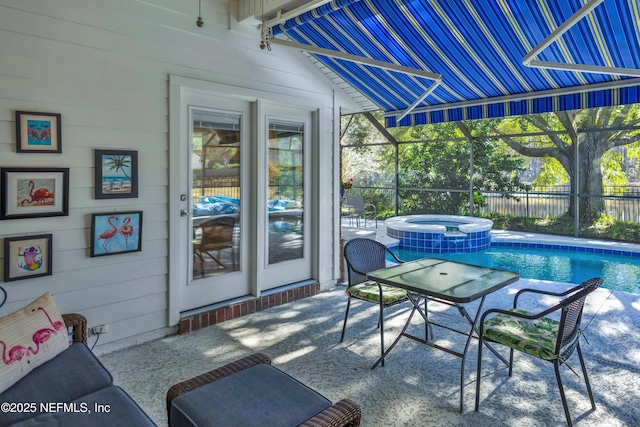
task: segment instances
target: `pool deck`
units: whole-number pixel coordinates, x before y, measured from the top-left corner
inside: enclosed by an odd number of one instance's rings
[[[583,248],[592,249],[604,253],[612,253],[626,255],[640,256],[640,244],[584,238],[576,238],[565,236],[539,234],[527,232],[520,232],[504,230],[491,230],[491,235],[492,243],[497,243],[516,247],[520,246],[543,245],[559,246],[564,249],[567,248]],[[358,228],[348,226],[349,223],[343,221],[342,228],[342,238],[345,241],[358,237],[374,238],[389,247],[392,247],[398,244],[398,240],[387,236],[386,227],[384,221],[378,221],[376,229],[374,221],[368,220],[366,229],[364,226]]]
[[[594,413],[584,412],[578,423],[588,425],[597,417],[601,417],[594,425],[626,426],[640,425],[640,413],[637,409],[637,402],[640,396],[637,385],[640,378],[640,295],[623,291],[599,288],[590,295],[585,304],[582,330],[589,339],[581,343],[598,407]],[[491,232],[493,242],[533,245],[534,244],[587,248],[615,253],[621,251],[640,256],[640,244],[606,241],[500,230]],[[531,288],[562,291],[576,285],[546,280],[522,278],[516,282],[488,296],[483,309],[495,307],[508,308],[512,306],[514,294],[521,288]],[[358,237],[374,238],[390,247],[397,245],[398,241],[387,236],[384,222],[379,221],[377,230],[371,221],[366,228],[341,227],[343,241]],[[531,388],[531,376],[538,377],[541,373],[535,373],[538,366],[526,361],[527,365],[521,368],[514,384],[524,384]],[[568,392],[578,391],[575,402],[570,403],[573,413],[581,413],[574,407],[579,404],[588,409],[588,400],[585,394],[584,386],[581,382],[573,391],[570,387]],[[557,399],[557,390],[551,376],[538,387],[547,386],[551,392],[549,399]],[[531,311],[541,311],[548,307],[552,301],[541,299],[532,303]],[[513,424],[542,425],[551,425],[546,421],[523,418]],[[508,384],[499,375],[492,379],[494,389],[506,388]],[[528,405],[516,397],[512,406]],[[571,375],[563,374],[566,384],[572,379]],[[577,357],[571,363],[578,367]],[[506,399],[505,395],[500,395],[500,399]],[[488,410],[485,405],[481,412]]]

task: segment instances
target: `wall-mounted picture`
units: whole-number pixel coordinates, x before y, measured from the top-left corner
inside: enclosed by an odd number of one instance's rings
[[[15,115],[16,127],[16,148],[17,152],[26,153],[62,153],[61,124],[61,114],[33,112],[16,111]]]
[[[118,212],[99,214],[92,214],[91,229],[91,246],[90,253],[91,257],[119,254],[129,252],[141,251],[142,223],[143,211],[130,211],[128,212]]]
[[[95,199],[102,199],[129,198],[138,198],[138,162],[137,151],[117,150],[95,150]]]
[[[52,275],[52,234],[45,234],[32,236],[9,238],[4,238],[4,281],[6,282],[43,276]]]
[[[57,216],[68,216],[69,204],[69,168],[0,168],[2,195],[0,202],[0,220]]]

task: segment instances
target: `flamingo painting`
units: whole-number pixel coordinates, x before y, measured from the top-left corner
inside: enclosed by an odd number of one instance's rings
[[[120,228],[119,229],[119,233],[124,237],[125,241],[125,248],[128,249],[128,240],[133,234],[134,230],[133,226],[129,225],[131,221],[131,219],[129,216],[125,216],[122,224]]]
[[[29,197],[25,198],[20,201],[20,206],[31,205],[39,206],[46,205],[53,205],[55,202],[55,194],[53,193],[45,186],[35,189],[35,183],[32,179],[28,181],[29,191]]]
[[[141,251],[142,215],[143,211],[126,211],[114,213],[93,214],[92,221],[91,236],[91,257],[97,256],[112,255],[128,252]]]
[[[110,221],[114,220],[118,221],[118,218],[115,216],[110,216],[107,220],[108,224],[113,228],[110,230],[106,230],[99,235],[98,240],[104,240],[102,246],[106,253],[109,253],[108,247],[109,243],[114,236],[118,233],[118,228]]]

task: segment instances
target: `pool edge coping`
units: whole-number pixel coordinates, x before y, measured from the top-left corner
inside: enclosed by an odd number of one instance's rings
[[[575,252],[590,253],[601,255],[615,255],[633,257],[640,257],[640,245],[626,242],[598,240],[593,239],[575,238],[565,236],[534,234],[530,233],[514,232],[503,230],[491,230],[490,236],[491,240],[489,247],[526,248],[558,250]],[[391,249],[397,249],[400,245],[396,238],[386,244]]]

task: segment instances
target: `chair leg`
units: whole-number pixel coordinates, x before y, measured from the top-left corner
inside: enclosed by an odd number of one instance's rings
[[[582,369],[583,374],[587,389],[591,404],[593,410],[595,410],[596,406],[589,379],[587,373],[586,368],[581,350],[579,343],[577,345],[577,351]]]
[[[509,367],[508,372],[508,376],[511,377],[512,375],[513,366],[514,350],[513,348],[510,348]]]
[[[345,313],[345,316],[343,324],[342,332],[340,340],[340,343],[342,343],[344,338],[346,327],[347,321],[350,305],[351,298],[352,297],[348,296],[347,305]]]
[[[425,339],[430,336],[430,339],[433,340],[434,336],[433,329],[431,324],[428,319],[428,309],[427,302],[428,304],[428,300],[425,296],[424,303],[425,323],[425,329],[426,327],[425,334]]]
[[[478,358],[477,367],[476,384],[475,407],[475,412],[479,412],[480,392],[481,372],[482,360],[483,338],[482,336],[479,336],[478,345]]]
[[[384,336],[383,315],[383,308],[384,306],[382,300],[382,296],[380,299],[380,304],[379,323],[380,327],[381,347],[381,366],[384,366],[384,350],[385,352],[384,343]]]
[[[194,249],[194,255],[197,256],[200,260],[200,271],[203,278],[205,276],[204,261],[202,254],[198,251],[197,253]]]
[[[553,363],[556,377],[561,397],[562,403],[564,410],[567,422],[568,427],[572,427],[572,423],[566,398],[560,373],[560,362],[556,359]]]

